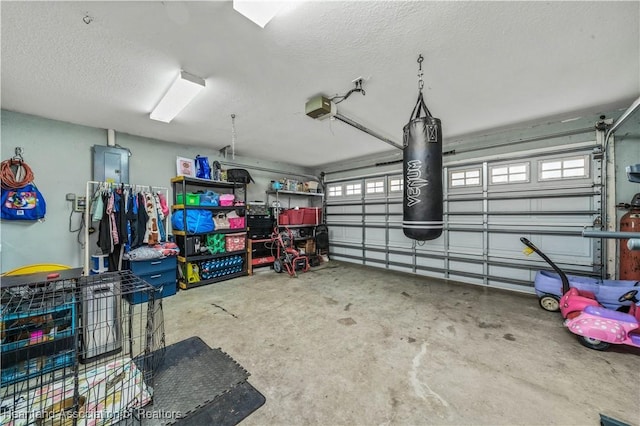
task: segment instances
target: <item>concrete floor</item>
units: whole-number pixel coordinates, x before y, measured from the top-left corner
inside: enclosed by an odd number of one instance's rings
[[[541,310],[533,296],[457,284],[332,261],[323,267],[294,278],[271,271],[182,292],[164,302],[167,345],[197,335],[213,348],[220,347],[252,374],[248,381],[266,397],[266,404],[242,422],[247,425],[380,425],[385,424],[502,425],[598,425],[600,412],[634,425],[640,424],[640,351],[617,346],[604,353],[582,347],[563,326],[560,315]]]

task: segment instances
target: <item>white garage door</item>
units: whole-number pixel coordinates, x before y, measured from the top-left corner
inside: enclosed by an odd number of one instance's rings
[[[487,159],[460,163],[446,162],[443,172],[445,229],[442,236],[433,241],[417,242],[405,237],[402,230],[402,201],[403,187],[401,163],[394,169],[376,173],[375,169],[359,170],[358,175],[334,177],[330,174],[325,177],[327,193],[327,222],[330,232],[331,254],[334,259],[440,278],[530,292],[536,270],[550,268],[536,255],[525,256],[520,237],[529,238],[566,272],[599,275],[602,269],[601,240],[582,238],[582,228],[594,226],[601,218],[601,170],[599,156],[593,154],[596,142],[573,147],[563,147],[538,156],[525,152],[496,160]]]

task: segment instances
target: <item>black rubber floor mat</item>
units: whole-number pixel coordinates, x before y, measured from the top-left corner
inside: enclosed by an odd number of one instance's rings
[[[245,382],[250,374],[229,356],[219,349],[212,349],[198,337],[193,337],[166,347],[163,363],[159,367],[154,379],[153,404],[146,406],[141,414],[142,425],[150,426],[175,424],[179,419],[172,417],[171,413],[178,413],[186,418],[196,411],[212,402],[219,396],[229,391],[239,384]]]
[[[246,381],[232,388],[230,391],[219,396],[213,401],[185,418],[179,420],[176,424],[178,426],[200,426],[205,425],[228,426],[232,426],[236,425],[265,403],[265,397],[250,384]]]

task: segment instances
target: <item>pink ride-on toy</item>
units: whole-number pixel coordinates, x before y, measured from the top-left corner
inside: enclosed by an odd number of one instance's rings
[[[628,314],[598,306],[588,306],[578,315],[566,320],[565,324],[571,332],[577,335],[580,343],[588,348],[601,351],[609,348],[611,344],[622,344],[636,347],[640,347],[640,302],[636,297],[638,290],[631,290],[620,297],[619,302],[632,301]]]
[[[536,287],[536,292],[540,298],[540,305],[543,309],[551,311],[560,310],[563,318],[571,318],[577,315],[588,306],[602,306],[596,299],[594,292],[587,289],[581,289],[572,285],[567,275],[537,247],[525,237],[520,237],[521,242],[527,246],[531,251],[536,253],[546,261],[557,273],[559,277],[558,290],[562,297],[545,293],[540,297],[539,288]],[[553,300],[554,306],[550,305]],[[547,289],[546,291],[552,291]]]

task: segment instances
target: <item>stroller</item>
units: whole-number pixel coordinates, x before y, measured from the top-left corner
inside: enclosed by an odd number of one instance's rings
[[[286,270],[290,276],[295,276],[297,275],[296,271],[300,271],[307,272],[310,268],[307,256],[301,255],[299,251],[295,249],[295,243],[292,232],[289,228],[284,227],[280,232],[277,227],[272,235],[272,241],[276,248],[277,249],[273,266],[275,272],[280,273]]]

